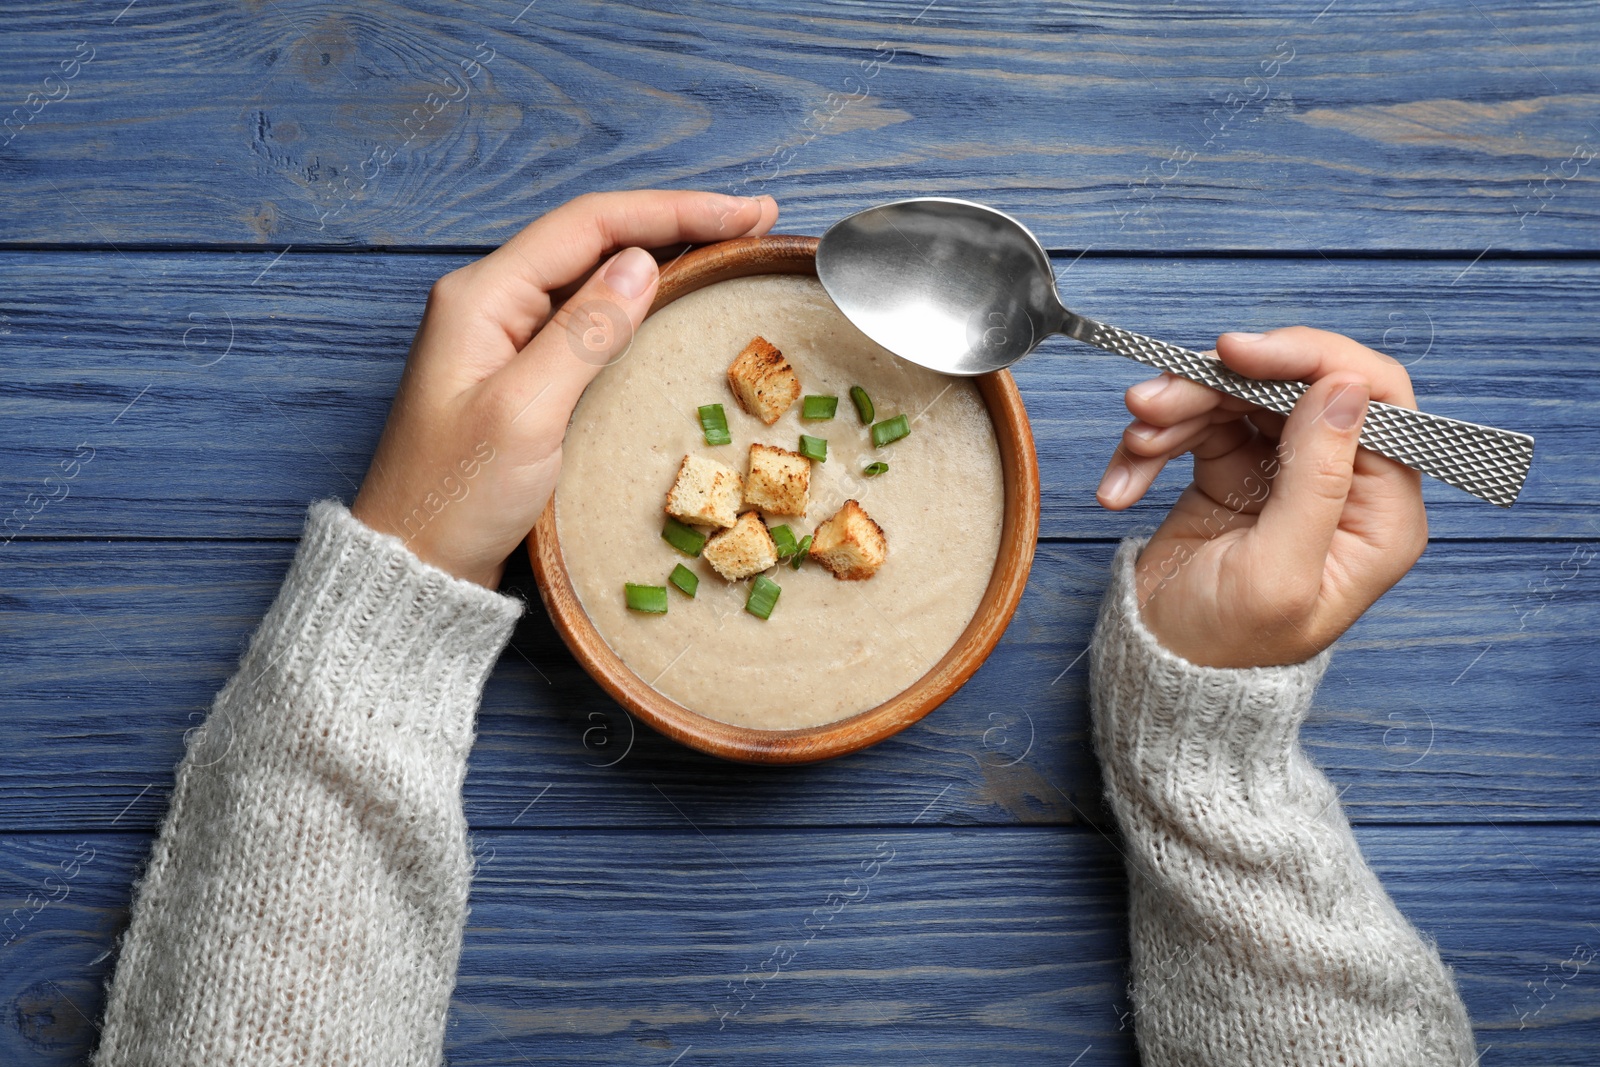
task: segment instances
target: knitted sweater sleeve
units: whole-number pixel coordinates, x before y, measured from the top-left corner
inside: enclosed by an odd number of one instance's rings
[[[315,504],[282,590],[180,764],[170,808],[140,883],[113,979],[96,1062],[100,1067],[209,1067],[216,1065],[366,1064],[434,1066],[440,1060],[447,1011],[460,951],[471,870],[461,792],[481,689],[523,606],[422,563],[396,539],[371,531],[334,502]]]
[[[1164,649],[1139,619],[1132,568],[1144,542],[1129,541],[1118,552],[1092,647],[1091,682],[1095,738],[1110,805],[1119,824],[1130,884],[1131,992],[1135,1033],[1144,1065],[1435,1067],[1474,1064],[1472,1029],[1450,973],[1433,947],[1400,914],[1360,855],[1331,783],[1309,761],[1296,739],[1328,655],[1290,667],[1233,670],[1198,667]]]

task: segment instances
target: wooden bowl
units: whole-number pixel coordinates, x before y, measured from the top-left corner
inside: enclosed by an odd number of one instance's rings
[[[996,645],[1017,608],[1031,568],[1039,526],[1040,498],[1038,469],[1031,430],[1020,395],[1008,371],[979,376],[975,381],[992,419],[1002,460],[1004,503],[1001,543],[991,578],[974,617],[944,657],[905,691],[877,706],[836,722],[796,730],[763,730],[721,722],[699,714],[660,693],[635,674],[605,642],[584,611],[565,566],[558,538],[554,497],[529,535],[527,546],[541,598],[560,635],[579,662],[610,696],[658,731],[690,747],[726,759],[751,763],[797,764],[825,760],[865,748],[915,723],[947,699],[975,672]],[[665,268],[652,312],[691,292],[734,277],[773,274],[815,274],[816,239],[797,235],[739,239],[698,248]]]

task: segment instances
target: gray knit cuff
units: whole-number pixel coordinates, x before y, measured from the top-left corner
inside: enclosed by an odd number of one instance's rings
[[[1104,760],[1120,763],[1146,776],[1199,775],[1198,786],[1213,778],[1219,786],[1256,773],[1281,774],[1296,747],[1298,732],[1330,657],[1326,651],[1302,663],[1288,666],[1239,669],[1201,667],[1164,648],[1139,617],[1134,567],[1146,539],[1129,539],[1119,546],[1091,649],[1091,682],[1097,743]]]
[[[523,602],[453,576],[420,560],[397,538],[371,530],[335,500],[311,506],[304,534],[281,593],[262,625],[233,685],[250,684],[261,675],[288,694],[305,693],[313,702],[423,740],[436,741],[464,755],[471,742],[475,712],[484,683],[524,609]]]

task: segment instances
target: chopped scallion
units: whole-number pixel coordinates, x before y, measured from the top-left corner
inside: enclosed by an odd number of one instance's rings
[[[762,619],[768,619],[781,594],[781,587],[764,575],[759,575],[754,579],[745,607],[748,612]]]
[[[910,433],[909,420],[905,413],[872,425],[871,431],[872,440],[875,447],[881,447],[905,437]]]
[[[719,403],[701,406],[697,409],[705,440],[708,445],[724,445],[732,442],[723,406]]]
[[[625,583],[625,591],[626,605],[628,609],[645,613],[664,614],[668,611],[667,591],[665,586],[654,586]]]
[[[797,542],[790,527],[786,525],[778,525],[769,530],[780,560],[793,555],[797,550]]]
[[[663,539],[680,551],[692,557],[698,557],[707,538],[690,527],[669,516],[666,520],[662,533]]]
[[[875,412],[873,402],[863,388],[859,386],[851,386],[850,395],[858,413],[862,425],[869,426],[873,423]]]
[[[799,438],[799,445],[798,452],[809,459],[819,462],[825,462],[827,457],[827,439],[801,434]]]
[[[863,470],[864,477],[874,477],[886,472],[890,468],[886,462],[876,461],[867,465]]]
[[[699,580],[697,575],[682,564],[677,564],[669,576],[669,582],[686,595],[692,598],[696,595]]]
[[[790,566],[794,569],[798,570],[807,556],[808,551],[813,541],[813,535],[807,534],[799,541]]]
[[[839,398],[835,396],[808,395],[803,398],[802,413],[802,418],[810,420],[832,420],[835,416]]]

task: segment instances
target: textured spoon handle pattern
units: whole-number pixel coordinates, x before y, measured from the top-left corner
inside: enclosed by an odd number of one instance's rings
[[[1370,404],[1359,441],[1367,448],[1499,506],[1509,507],[1517,500],[1530,468],[1535,440],[1529,435],[1449,418],[1375,401]],[[1215,358],[1085,318],[1071,334],[1098,348],[1188,379],[1286,415],[1307,388],[1305,383],[1282,380],[1255,380],[1235,373]]]

